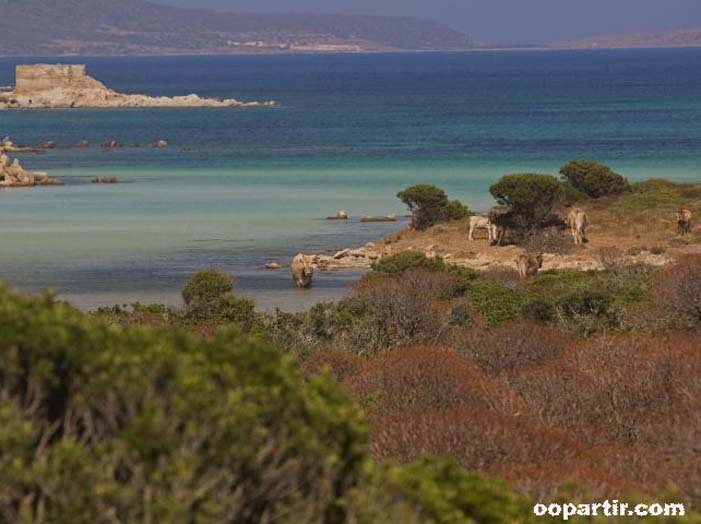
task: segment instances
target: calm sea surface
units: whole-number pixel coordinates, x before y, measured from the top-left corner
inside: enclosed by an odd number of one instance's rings
[[[517,171],[555,172],[562,163],[583,156],[606,162],[633,180],[655,176],[681,181],[701,179],[701,49],[608,51],[488,52],[457,54],[328,55],[247,57],[0,59],[0,85],[12,85],[14,64],[37,62],[87,62],[90,74],[123,92],[172,95],[193,93],[246,100],[279,100],[278,109],[228,110],[44,110],[0,112],[0,133],[22,144],[53,140],[61,144],[112,139],[128,144],[143,144],[165,138],[172,146],[162,150],[139,146],[105,152],[95,145],[88,149],[59,149],[40,155],[20,155],[25,167],[68,179],[66,187],[0,191],[0,280],[33,292],[49,287],[83,308],[133,301],[178,303],[178,291],[190,272],[216,265],[238,276],[238,291],[254,297],[262,308],[301,309],[316,301],[337,299],[356,274],[340,273],[319,276],[312,291],[293,290],[288,272],[274,273],[261,269],[268,260],[288,261],[297,252],[330,250],[364,243],[403,225],[326,222],[323,217],[345,208],[354,216],[405,212],[395,195],[400,189],[417,182],[433,182],[478,210],[490,206],[488,186],[502,174]],[[86,182],[95,175],[115,175],[125,183],[112,186],[93,186]]]

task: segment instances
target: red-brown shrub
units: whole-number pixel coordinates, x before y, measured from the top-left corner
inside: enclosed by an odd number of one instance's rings
[[[528,465],[508,464],[491,470],[490,474],[503,478],[521,492],[526,493],[535,500],[552,500],[565,497],[570,500],[605,499],[620,498],[622,494],[629,493],[657,495],[660,491],[647,491],[645,485],[628,478],[629,472],[624,468],[618,469],[602,460],[593,453],[589,453],[587,457],[541,463],[537,462]]]
[[[451,456],[467,469],[504,477],[505,472],[523,468],[525,475],[517,480],[525,480],[534,474],[528,469],[535,466],[534,471],[557,468],[561,464],[576,461],[588,461],[585,447],[561,432],[536,426],[518,416],[507,415],[489,410],[461,406],[451,410],[418,410],[393,413],[374,420],[370,446],[373,456],[382,459],[389,459],[404,462],[413,460],[426,454],[437,456]],[[563,475],[555,479],[553,485],[560,484],[568,475]]]
[[[583,438],[590,442],[609,439],[631,441],[639,439],[641,429],[647,420],[668,409],[673,402],[676,394],[675,378],[679,374],[680,359],[670,352],[656,350],[647,339],[631,335],[611,337],[600,337],[569,351],[558,359],[536,369],[527,370],[515,379],[515,387],[518,393],[542,419],[547,424],[567,427],[582,433]]]
[[[468,355],[473,359],[485,370],[494,375],[508,374],[520,369],[554,359],[574,344],[576,339],[573,335],[558,329],[545,326],[536,322],[520,319],[488,329],[466,331],[458,346],[459,350]]]
[[[361,318],[357,323],[346,344],[353,350],[359,353],[372,353],[394,347],[415,344],[434,344],[440,342],[449,327],[449,303],[440,299],[454,291],[455,279],[447,274],[420,269],[410,269],[398,275],[380,276],[363,279],[353,287],[348,304],[361,313]]]
[[[663,268],[658,272],[655,284],[655,291],[656,303],[660,304],[663,314],[666,314],[672,326],[688,329],[701,329],[701,255],[686,255],[681,257],[674,263]]]
[[[492,408],[509,411],[516,409],[514,396],[494,383],[480,371],[478,367],[464,357],[450,350],[434,347],[424,347],[418,346],[391,351],[367,360],[360,371],[348,379],[347,383],[360,401],[367,406],[372,417],[407,410],[436,409],[449,409],[456,406],[464,406],[474,408]]]

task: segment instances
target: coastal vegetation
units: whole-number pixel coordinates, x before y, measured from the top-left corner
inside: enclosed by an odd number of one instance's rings
[[[490,187],[490,192],[498,203],[511,209],[514,215],[515,223],[519,228],[530,229],[540,227],[551,215],[555,206],[561,202],[563,197],[563,189],[560,183],[553,176],[545,174],[513,174],[504,176],[496,183]]]
[[[213,270],[194,276],[183,289],[190,302],[183,308],[129,308],[86,315],[48,296],[33,298],[0,289],[0,350],[4,364],[0,373],[0,522],[101,523],[108,514],[113,522],[344,522],[488,523],[529,522],[533,501],[613,496],[697,503],[700,495],[695,438],[699,431],[698,374],[701,370],[694,323],[681,332],[654,324],[611,322],[612,310],[624,320],[638,306],[653,307],[651,288],[632,283],[609,293],[601,279],[626,278],[619,274],[547,274],[523,284],[507,275],[470,275],[467,287],[458,286],[450,264],[413,261],[404,270],[372,271],[341,304],[322,304],[303,314],[255,313],[254,320],[222,318],[212,306],[231,299],[232,280]],[[528,300],[540,300],[560,308],[563,293],[581,292],[597,294],[609,308],[577,308],[566,321],[530,317]],[[666,299],[655,312],[678,330],[676,296]],[[663,287],[668,269],[637,272],[634,278]],[[700,279],[698,257],[680,262],[693,278]],[[205,304],[213,316],[187,314],[194,303]],[[692,522],[689,516],[666,521]]]
[[[603,228],[593,230],[591,244],[567,249],[596,257],[596,270],[546,269],[527,279],[505,264],[478,271],[437,253],[455,231],[465,245],[467,220],[444,212],[450,202],[444,192],[425,186],[408,192],[420,217],[438,221],[424,230],[403,233],[414,246],[378,258],[340,302],[319,304],[302,313],[256,312],[253,302],[236,294],[234,278],[213,268],[195,274],[183,285],[183,307],[135,304],[82,313],[50,296],[31,297],[0,289],[0,523],[165,522],[435,524],[532,522],[533,501],[622,499],[685,502],[690,513],[663,522],[698,522],[701,481],[697,440],[701,429],[701,356],[698,339],[701,322],[701,262],[696,233],[680,241],[671,222],[653,225],[682,204],[698,212],[701,194],[696,187],[653,181],[585,201],[592,218],[626,216],[606,238]],[[495,196],[519,211],[524,228],[548,227],[548,216],[562,212],[563,182],[547,175],[510,175],[494,185]],[[630,259],[628,241],[639,250],[674,257],[662,266]],[[597,243],[625,233],[627,240],[606,247]],[[637,238],[636,220],[642,220],[649,237]],[[513,255],[521,248],[487,246]],[[603,519],[576,518],[572,522],[607,522]]]
[[[581,192],[592,198],[598,198],[609,195],[613,195],[622,193],[628,189],[628,182],[624,177],[612,171],[609,167],[591,160],[576,160],[569,163],[560,168],[560,173],[563,179],[576,190]]]
[[[408,207],[412,217],[412,227],[418,230],[424,230],[437,223],[449,220],[455,220],[463,218],[469,214],[469,209],[457,200],[450,201],[443,190],[431,184],[419,184],[408,188],[398,193],[398,198]]]

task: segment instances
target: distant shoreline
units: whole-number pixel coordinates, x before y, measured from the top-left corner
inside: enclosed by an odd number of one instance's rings
[[[126,54],[97,54],[17,55],[0,55],[0,59],[22,59],[37,60],[51,58],[69,59],[92,58],[162,58],[193,57],[256,57],[279,56],[350,55],[403,55],[426,54],[463,54],[493,52],[530,52],[535,51],[544,52],[583,51],[613,51],[701,49],[701,44],[695,45],[673,46],[614,46],[610,47],[588,46],[577,47],[557,46],[541,46],[481,47],[462,49],[422,50],[385,50],[337,51],[286,51],[274,50],[261,52],[215,53],[182,53],[140,54],[136,53]]]

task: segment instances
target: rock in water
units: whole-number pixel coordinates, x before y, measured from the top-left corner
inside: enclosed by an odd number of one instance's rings
[[[96,184],[114,184],[118,183],[118,179],[115,177],[107,177],[109,176],[101,177],[97,176],[92,179],[91,178],[91,183]]]
[[[349,216],[349,215],[348,211],[344,210],[340,210],[333,216],[327,217],[328,220],[348,220]]]
[[[40,185],[63,185],[63,181],[59,179],[51,178],[44,172],[32,172],[25,170],[16,158],[13,162],[7,154],[5,154],[4,149],[0,146],[0,188],[23,187],[30,187]]]
[[[366,216],[362,217],[361,222],[369,223],[376,222],[396,222],[397,220],[396,215],[390,215],[378,217],[374,216]]]
[[[299,288],[307,288],[311,286],[313,277],[313,257],[302,254],[298,254],[292,261],[292,275],[294,281]]]

